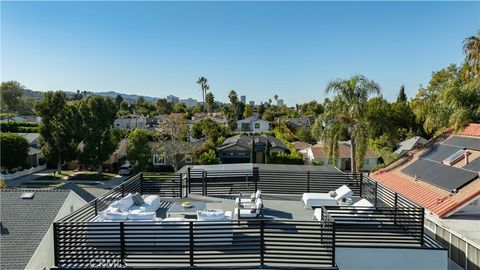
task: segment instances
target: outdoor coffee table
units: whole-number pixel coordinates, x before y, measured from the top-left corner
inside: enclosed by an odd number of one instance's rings
[[[197,210],[198,211],[204,211],[206,208],[206,203],[204,202],[193,201],[192,203],[191,201],[191,207],[186,208],[182,206],[182,202],[175,202],[167,211],[166,215],[169,217],[172,215],[181,215],[185,216],[196,215]]]

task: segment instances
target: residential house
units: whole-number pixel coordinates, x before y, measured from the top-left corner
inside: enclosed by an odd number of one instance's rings
[[[396,145],[396,148],[394,152],[395,154],[402,155],[408,152],[416,147],[421,147],[427,143],[427,140],[419,136],[415,136],[411,138],[403,141]]]
[[[110,156],[107,160],[103,162],[103,166],[108,168],[111,170],[113,170],[122,165],[126,158],[128,147],[128,139],[124,138],[119,143],[117,148]]]
[[[53,227],[52,222],[56,221],[84,206],[87,202],[83,198],[73,191],[69,189],[56,189],[52,190],[42,189],[25,190],[19,189],[5,189],[0,191],[0,196],[1,206],[0,212],[1,216],[0,227],[0,269],[37,269],[41,270],[50,269],[54,266],[54,257],[53,248],[54,244]]]
[[[349,141],[342,141],[338,143],[338,154],[337,158],[336,167],[343,171],[351,171],[351,145]],[[328,154],[325,148],[321,142],[317,144],[312,146],[308,151],[308,159],[309,163],[320,165],[324,165],[328,164]],[[378,163],[378,159],[380,156],[372,150],[367,150],[364,159],[362,167],[359,169],[362,171],[371,171]]]
[[[298,153],[302,155],[302,159],[303,159],[305,163],[308,163],[309,158],[308,157],[309,150],[312,146],[311,144],[304,142],[300,141],[296,141],[292,143],[293,147],[297,150]]]
[[[147,128],[147,117],[141,116],[142,115],[129,114],[129,115],[115,119],[113,124],[113,128],[119,128],[117,129],[127,130],[136,128],[140,128],[144,129]]]
[[[264,135],[237,135],[226,139],[217,149],[217,154],[221,161],[221,163],[249,163],[251,160],[252,144],[253,142],[256,156],[256,163],[264,163],[265,156],[265,152],[268,143],[269,153],[283,152],[288,152],[289,148],[280,140],[272,136],[263,134]]]
[[[193,165],[193,160],[192,158],[193,154],[193,149],[201,145],[201,142],[194,144],[191,151],[185,154],[179,154],[174,157],[170,157],[166,156],[162,150],[162,142],[148,142],[152,150],[151,153],[151,157],[150,162],[152,167],[158,169],[165,167],[174,167],[174,169],[177,169],[187,165]],[[175,163],[171,158],[176,158],[176,164],[177,168],[175,168]]]
[[[184,104],[185,104],[186,107],[189,108],[196,106],[196,104],[199,102],[195,99],[189,98],[185,99],[179,99],[179,103]]]
[[[303,128],[310,127],[315,122],[315,118],[313,116],[309,116],[307,117],[287,118],[283,118],[282,121],[285,122],[288,127],[292,128],[296,128],[303,127]]]
[[[38,133],[15,133],[25,138],[27,141],[29,145],[28,160],[29,165],[33,167],[37,167],[39,164],[39,159],[43,157],[43,153],[40,149],[41,147],[39,142],[40,134]]]
[[[237,120],[237,131],[242,132],[254,134],[270,130],[271,126],[271,122],[260,119],[257,115],[253,115],[249,117],[241,120]]]
[[[425,208],[426,228],[428,233],[432,235],[446,246],[450,252],[449,257],[456,265],[452,264],[452,269],[477,269],[480,265],[480,161],[480,124],[470,124],[460,132],[456,134],[449,130],[419,147],[414,147],[403,156],[386,167],[371,174],[372,178],[387,187]]]

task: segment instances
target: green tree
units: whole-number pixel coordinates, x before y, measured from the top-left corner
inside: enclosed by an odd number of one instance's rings
[[[12,169],[25,166],[27,162],[29,147],[27,140],[22,136],[17,134],[11,133],[0,133],[0,141],[1,149],[0,147],[1,157],[1,164],[2,168]]]
[[[84,147],[82,155],[82,159],[85,163],[98,166],[98,174],[101,175],[103,171],[103,162],[114,152],[117,147],[119,140],[112,131],[112,126],[116,113],[116,107],[114,102],[109,98],[97,96],[91,96],[81,102],[80,107],[83,123],[83,127],[85,131],[84,141]]]
[[[464,40],[464,44],[463,47],[466,59],[466,64],[470,67],[469,71],[470,69],[476,76],[477,74],[477,82],[480,82],[480,80],[478,80],[478,76],[480,76],[480,30],[477,30],[477,35],[468,37]],[[478,83],[477,86],[479,86]]]
[[[148,167],[151,154],[151,148],[149,144],[149,135],[147,131],[143,129],[133,129],[128,136],[128,145],[127,156],[128,160],[133,163],[134,167],[137,171],[145,171]]]
[[[217,141],[217,140],[220,136],[224,136],[228,135],[224,127],[220,124],[209,118],[206,118],[194,124],[192,127],[191,133],[193,138],[199,139],[205,137],[206,137],[212,141]]]
[[[300,127],[295,130],[295,136],[296,136],[298,140],[312,144],[314,144],[316,141],[313,136],[312,133],[311,128],[307,127]]]
[[[210,92],[206,95],[205,100],[206,98],[206,109],[208,113],[209,113],[213,112],[214,106],[214,102],[215,102],[213,93],[211,92]]]
[[[18,108],[20,107],[25,90],[25,87],[16,81],[8,81],[6,82],[2,82],[0,86],[1,100],[1,108],[3,112],[13,113],[17,112]]]
[[[204,165],[218,164],[220,163],[220,159],[216,156],[216,154],[214,150],[209,150],[207,151],[202,153],[197,159],[197,163]]]
[[[156,103],[156,109],[157,113],[162,114],[170,114],[173,110],[173,108],[172,103],[167,102],[167,100],[163,98],[159,99],[158,99]]]
[[[77,158],[77,147],[82,136],[81,128],[82,124],[81,118],[77,108],[76,103],[68,102],[64,92],[58,91],[56,92],[49,92],[45,93],[44,97],[36,106],[36,111],[42,120],[39,128],[39,132],[41,136],[41,143],[42,151],[46,159],[57,164],[57,172],[61,174],[61,169],[63,162],[72,160]]]
[[[405,88],[403,84],[400,88],[398,97],[397,98],[397,102],[405,102],[407,101],[407,97],[405,92]]]
[[[115,103],[117,108],[117,110],[119,110],[121,105],[124,100],[124,98],[119,94],[118,94],[115,99]]]
[[[229,93],[228,97],[230,102],[233,114],[235,121],[238,119],[238,106],[239,102],[237,93],[233,90],[232,89]]]
[[[360,75],[356,75],[349,79],[332,81],[327,85],[326,92],[335,94],[335,98],[329,103],[323,115],[323,120],[326,124],[322,133],[322,139],[327,149],[330,164],[334,164],[338,155],[338,144],[342,130],[347,130],[351,141],[351,164],[352,172],[357,172],[364,158],[367,149],[369,128],[367,117],[367,111],[366,107],[368,98],[370,94],[380,94],[380,86],[375,82]]]
[[[185,113],[187,108],[186,109],[186,105],[182,103],[176,103],[174,106],[173,111],[176,113]]]
[[[253,107],[251,105],[247,104],[245,107],[243,115],[244,118],[247,118],[253,115]]]
[[[207,78],[203,77],[200,77],[197,81],[197,85],[198,83],[201,87],[202,95],[202,99],[203,103],[201,104],[205,105],[205,97],[209,88],[208,82]]]

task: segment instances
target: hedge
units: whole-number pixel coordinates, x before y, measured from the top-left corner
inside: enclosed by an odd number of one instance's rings
[[[34,122],[19,122],[12,121],[8,122],[1,122],[0,125],[0,129],[2,132],[19,133],[37,133],[39,124]]]

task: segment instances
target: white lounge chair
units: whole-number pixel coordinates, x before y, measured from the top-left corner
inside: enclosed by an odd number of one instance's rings
[[[339,205],[337,201],[343,198],[351,197],[354,193],[346,185],[342,185],[342,186],[335,190],[336,196],[332,197],[329,193],[304,193],[301,200],[305,205],[305,207],[326,206],[334,206]]]
[[[240,197],[237,197],[235,201],[235,207],[237,207],[240,205],[246,204],[250,204],[254,203],[259,199],[260,199],[262,194],[261,191],[262,190],[257,190],[257,191],[250,196],[251,197],[246,197],[242,198],[242,194],[240,192]]]
[[[365,223],[371,221],[371,214],[375,211],[375,206],[366,199],[363,198],[357,202],[351,205],[353,211],[349,211],[341,215],[336,215],[334,218],[336,222],[346,222],[350,223],[354,222],[351,217],[355,217],[360,222]],[[322,219],[322,208],[316,208],[313,215],[314,219],[321,221]],[[380,222],[369,222],[376,224]]]
[[[236,214],[238,219],[243,218],[254,218],[262,214],[263,208],[263,202],[261,198],[259,198],[255,203],[245,204],[238,206],[234,209],[234,214]]]

